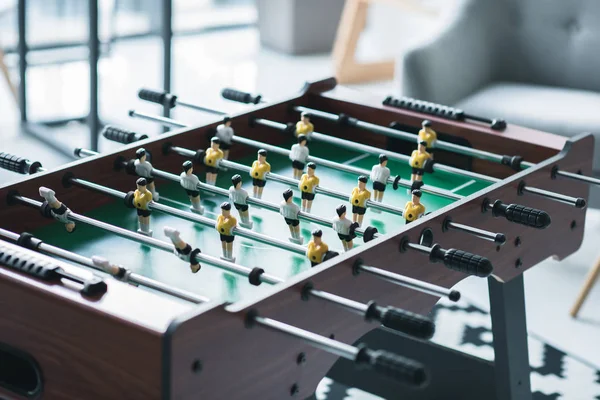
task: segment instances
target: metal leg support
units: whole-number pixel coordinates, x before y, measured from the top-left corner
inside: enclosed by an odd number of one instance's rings
[[[90,80],[90,108],[88,116],[88,124],[90,131],[90,146],[93,151],[98,151],[98,141],[100,126],[98,100],[98,64],[100,48],[98,26],[98,0],[89,0],[89,58]]]
[[[496,395],[499,400],[532,400],[530,380],[530,367],[528,353],[523,274],[506,283],[501,283],[492,277],[488,278],[489,291],[495,358],[495,367]]]
[[[172,0],[162,0],[162,28],[161,35],[163,43],[163,87],[166,92],[171,92],[171,72],[172,50],[172,38],[173,34],[172,29]],[[170,117],[170,107],[165,103],[163,111],[163,115],[166,117]],[[165,127],[165,132],[169,130]]]

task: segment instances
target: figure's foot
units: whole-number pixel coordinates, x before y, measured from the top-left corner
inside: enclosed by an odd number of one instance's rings
[[[156,202],[158,202],[160,198],[160,196],[159,192],[153,191],[155,192],[151,192],[152,194],[152,200]]]
[[[152,237],[153,233],[153,231],[152,230],[146,231],[139,229],[137,229],[137,233],[150,237]]]
[[[196,208],[192,206],[191,208],[190,206],[190,211],[196,214],[203,215],[204,213],[204,208],[205,207],[201,206],[198,208]]]
[[[239,225],[244,228],[248,229],[252,229],[253,227],[253,222],[251,221],[247,221],[249,222],[240,222]]]
[[[298,238],[288,237],[290,238],[288,238],[290,242],[301,245],[304,243],[304,239],[302,237]]]
[[[236,260],[236,258],[235,257],[231,257],[221,256],[220,258],[225,261],[232,262],[233,264]]]

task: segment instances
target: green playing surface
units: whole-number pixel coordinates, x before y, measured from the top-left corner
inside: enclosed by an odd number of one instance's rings
[[[173,254],[143,245],[97,228],[79,223],[76,231],[72,234],[66,233],[62,224],[56,223],[32,232],[46,242],[85,256],[99,255],[143,275],[210,298],[231,301],[256,294],[269,286],[252,287],[245,277],[231,274],[205,263],[197,274],[191,273],[188,265]],[[237,237],[234,243],[234,255],[238,264],[250,267],[260,267],[270,274],[285,278],[292,276],[310,268],[310,263],[305,257],[248,239]],[[151,227],[154,232],[154,238],[171,242],[163,233],[163,226],[173,226],[181,232],[181,238],[206,254],[217,257],[221,256],[221,245],[218,233],[214,228],[200,225],[155,211],[151,218]],[[324,158],[370,170],[377,161],[377,157],[338,148],[322,143],[310,143],[311,155]],[[123,207],[123,202],[119,200],[94,210],[86,215],[133,231],[137,230],[137,216],[135,210]],[[254,224],[253,230],[283,240],[289,237],[288,227],[280,215],[271,211],[250,206],[250,214]],[[451,190],[460,195],[468,195],[486,187],[485,183],[441,172],[425,175],[424,181],[429,185]],[[348,193],[356,186],[357,176],[318,166],[316,173],[322,186]],[[187,211],[189,205],[186,192],[176,183],[159,180],[155,183],[160,194],[160,203]],[[375,226],[381,234],[393,232],[404,226],[404,218],[388,213],[376,213],[370,208],[366,213],[362,227]],[[310,239],[310,232],[317,227],[323,230],[323,240],[333,250],[341,251],[342,247],[336,233],[330,228],[315,224],[301,221],[301,232],[306,244]],[[343,201],[318,194],[313,203],[312,213],[330,219],[335,216],[335,208]],[[219,205],[227,198],[201,193],[202,201],[206,216],[214,220],[220,211]],[[402,208],[410,197],[405,187],[395,191],[388,185],[383,202]],[[291,162],[285,157],[269,153],[268,160],[272,167],[272,172],[292,177]],[[278,204],[282,201],[282,193],[288,186],[268,180],[262,199]],[[449,204],[451,200],[424,193],[421,200],[429,213]],[[410,179],[410,169],[407,164],[389,161],[388,166],[394,176],[399,174],[405,179]],[[217,185],[227,189],[230,185],[230,177],[238,172],[231,170],[219,173]],[[252,194],[252,184],[249,176],[241,174],[244,180],[244,188]],[[233,161],[250,166],[255,156]],[[300,205],[300,192],[295,188],[295,202]],[[362,238],[358,237],[354,242],[356,248],[362,244]],[[204,181],[203,172],[198,176]],[[131,189],[135,188],[134,177]],[[240,221],[234,209],[234,216]],[[367,186],[371,191],[371,181]]]

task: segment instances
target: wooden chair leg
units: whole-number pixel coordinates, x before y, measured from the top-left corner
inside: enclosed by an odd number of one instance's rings
[[[579,311],[586,299],[589,293],[595,282],[600,274],[600,257],[594,266],[590,271],[587,276],[583,286],[573,306],[570,311],[570,315],[576,318]]]
[[[18,104],[18,95],[17,90],[11,79],[9,71],[4,61],[4,54],[0,48],[0,71],[4,76],[10,90],[11,91],[16,103]]]

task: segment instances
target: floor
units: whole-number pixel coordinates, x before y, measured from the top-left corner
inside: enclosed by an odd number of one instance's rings
[[[262,93],[266,97],[275,98],[297,91],[304,81],[326,77],[332,75],[332,66],[328,55],[293,57],[277,54],[259,47],[257,31],[245,30],[197,37],[177,38],[174,43],[174,90],[182,99],[231,112],[241,109],[245,106],[224,102],[219,95],[220,89],[226,86]],[[574,320],[568,316],[568,311],[590,267],[598,256],[597,243],[600,230],[600,212],[591,209],[586,224],[586,238],[580,250],[562,262],[548,260],[525,273],[529,333],[539,336],[547,342],[600,368],[600,348],[597,344],[600,333],[600,286],[593,290],[578,319]],[[160,108],[142,102],[136,98],[136,90],[143,86],[160,87],[160,65],[159,42],[153,38],[115,44],[109,58],[103,59],[100,64],[102,117],[105,121],[143,132],[159,132],[154,124],[128,118],[126,111],[133,108],[158,114]],[[61,68],[32,69],[29,76],[30,87],[37,87],[35,93],[30,91],[30,107],[32,119],[83,114],[87,107],[86,67],[84,63],[75,63]],[[48,151],[42,146],[21,133],[17,123],[18,111],[4,83],[0,82],[0,149],[40,161],[49,168],[68,161],[66,157]],[[466,279],[458,288],[481,307],[487,307],[487,286],[484,280]],[[57,132],[56,139],[77,146],[88,147],[88,140],[81,127],[74,126]],[[176,110],[173,117],[192,124],[199,124],[213,117],[185,110]],[[359,87],[383,95],[395,90],[391,82]],[[0,171],[1,184],[19,179],[15,175]],[[598,189],[590,206],[600,208]],[[102,142],[101,151],[110,148],[113,144]]]

